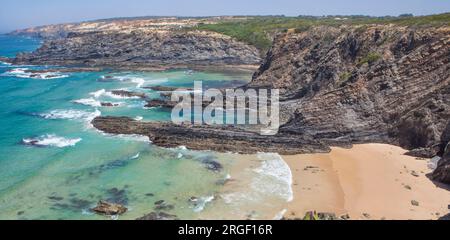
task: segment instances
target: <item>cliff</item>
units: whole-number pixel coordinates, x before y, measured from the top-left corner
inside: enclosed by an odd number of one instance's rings
[[[98,118],[92,123],[100,130],[113,133],[143,134],[151,137],[156,145],[172,147],[198,141],[202,144],[189,144],[192,149],[212,149],[220,151],[252,152],[271,149],[279,149],[284,153],[319,152],[326,151],[329,146],[348,146],[354,143],[377,142],[395,144],[410,150],[409,155],[424,157],[444,156],[432,177],[443,182],[449,182],[448,138],[450,111],[450,27],[442,27],[416,28],[392,25],[364,25],[362,26],[317,26],[305,31],[288,31],[277,36],[264,61],[246,88],[278,88],[281,93],[281,120],[283,124],[276,136],[260,137],[253,133],[246,133],[245,129],[215,127],[175,126],[171,125],[157,126],[153,123],[143,123],[117,118]],[[168,138],[175,138],[179,141],[164,141]]]
[[[17,31],[12,33],[18,35],[28,35],[42,37],[47,41],[34,53],[20,54],[14,59],[12,63],[21,64],[83,65],[90,66],[137,67],[171,67],[201,65],[258,65],[261,61],[259,52],[256,48],[244,43],[235,40],[228,36],[217,33],[192,30],[191,27],[203,22],[211,21],[215,19],[193,19],[160,18],[144,20],[113,20],[75,24],[65,24],[48,26]]]
[[[319,26],[303,32],[288,32],[278,36],[263,63],[248,87],[280,88],[281,93],[284,124],[281,129],[281,133],[308,135],[336,145],[360,142],[385,142],[395,144],[411,150],[414,155],[435,156],[442,147],[441,136],[450,118],[450,27],[413,28],[391,25],[367,25],[363,26]]]

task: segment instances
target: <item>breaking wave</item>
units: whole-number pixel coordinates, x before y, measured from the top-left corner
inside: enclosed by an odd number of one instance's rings
[[[58,119],[75,120],[80,120],[86,123],[86,128],[93,128],[93,126],[91,123],[93,119],[99,116],[101,116],[101,112],[97,109],[93,112],[78,110],[54,110],[47,113],[45,113],[39,114],[39,116],[45,119],[50,119],[54,120]]]
[[[22,140],[23,143],[27,145],[45,147],[56,147],[60,148],[76,146],[75,145],[82,140],[81,138],[71,139],[66,138],[57,136],[52,134],[48,134],[35,138],[26,138]]]
[[[293,192],[292,188],[293,178],[291,170],[285,161],[281,157],[279,154],[271,153],[259,153],[258,157],[262,162],[261,166],[253,170],[260,175],[252,184],[252,188],[258,191],[267,192],[277,195],[284,198],[289,202],[293,200]],[[267,177],[272,181],[266,181]]]
[[[198,213],[199,212],[203,211],[207,204],[213,201],[214,201],[215,197],[213,196],[205,196],[207,197],[202,197],[199,199],[198,199],[196,204],[193,210]]]
[[[83,99],[75,100],[72,102],[79,104],[89,106],[96,107],[100,107],[102,106],[100,101],[98,101],[93,98],[89,98],[87,99]]]
[[[41,79],[53,79],[66,78],[70,76],[56,72],[38,72],[40,73],[27,72],[28,68],[16,68],[11,70],[4,73],[3,75],[7,76],[11,76],[21,78]]]

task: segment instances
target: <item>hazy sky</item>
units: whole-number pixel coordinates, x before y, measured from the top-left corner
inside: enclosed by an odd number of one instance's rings
[[[7,31],[20,28],[56,23],[75,22],[102,18],[136,16],[201,16],[224,15],[277,15],[282,14],[290,16],[308,15],[360,14],[377,16],[392,15],[398,15],[404,13],[412,13],[416,15],[421,15],[450,12],[450,0],[1,0],[0,7],[0,31]]]

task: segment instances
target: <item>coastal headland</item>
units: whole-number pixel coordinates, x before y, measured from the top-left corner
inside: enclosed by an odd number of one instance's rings
[[[45,42],[37,51],[2,60],[15,64],[48,64],[61,66],[151,70],[164,70],[183,67],[204,69],[221,67],[250,70],[259,65],[251,81],[242,87],[246,89],[280,89],[280,131],[275,136],[261,136],[254,129],[232,126],[200,126],[138,121],[125,117],[98,116],[92,122],[95,128],[106,133],[148,136],[152,143],[158,146],[170,148],[185,146],[190,149],[248,154],[271,152],[282,154],[293,173],[294,202],[288,204],[285,219],[300,219],[309,211],[331,212],[340,216],[348,214],[350,219],[436,219],[448,213],[450,174],[450,40],[449,13],[442,15],[396,19],[359,19],[330,24],[321,20],[299,22],[297,28],[275,29],[266,33],[270,38],[270,45],[258,44],[246,38],[233,35],[217,25],[235,23],[242,24],[259,19],[232,17],[226,18],[180,19],[174,18],[104,21],[50,26],[17,31],[12,34],[44,37]],[[166,96],[151,102],[158,107],[169,107],[173,105]],[[439,160],[433,170],[426,167],[432,157]]]

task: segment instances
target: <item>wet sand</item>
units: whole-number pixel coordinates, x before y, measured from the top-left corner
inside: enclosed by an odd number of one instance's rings
[[[448,213],[448,206],[450,202],[450,187],[435,184],[425,175],[432,171],[427,167],[428,160],[420,159],[403,155],[406,151],[398,147],[381,144],[366,144],[362,145],[356,145],[351,149],[334,148],[330,154],[308,154],[288,156],[282,156],[290,167],[293,175],[293,181],[294,201],[288,204],[285,217],[291,219],[302,218],[307,211],[327,212],[334,213],[338,216],[348,214],[353,219],[436,219]]]

